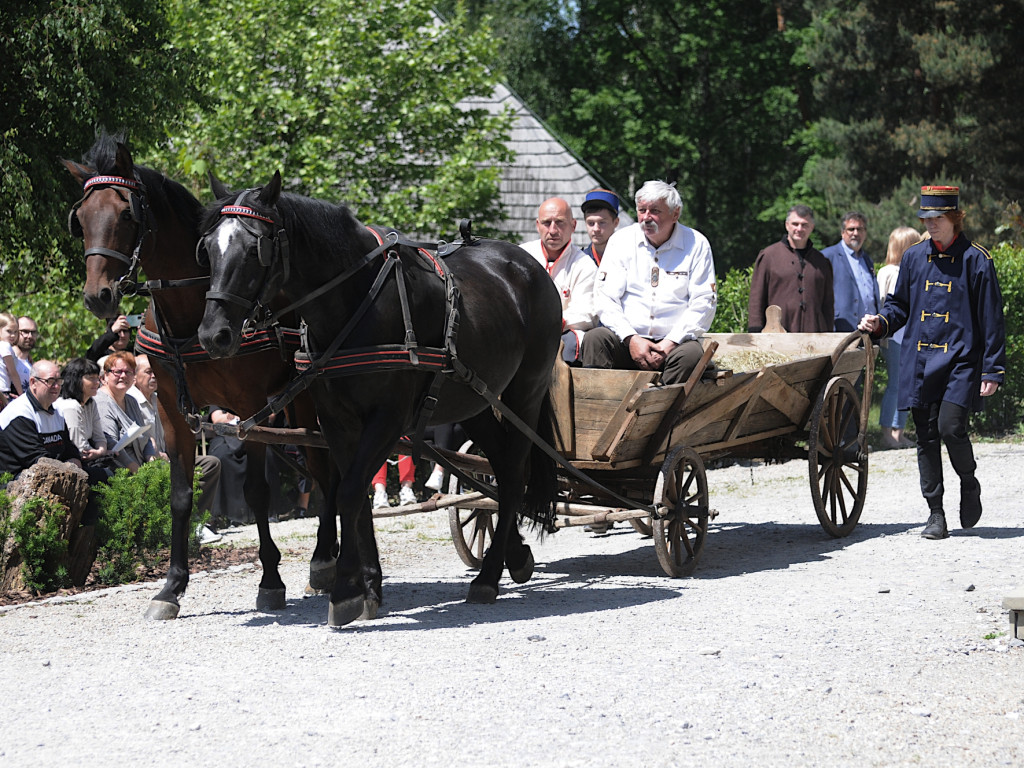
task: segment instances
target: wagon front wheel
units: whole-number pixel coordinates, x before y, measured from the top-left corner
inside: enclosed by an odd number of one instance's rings
[[[672,450],[666,458],[659,472],[653,499],[654,505],[662,509],[663,517],[652,519],[652,529],[656,553],[660,564],[669,576],[678,577],[691,575],[697,564],[706,540],[710,515],[707,479],[702,459],[694,450],[686,446],[679,446]]]
[[[854,530],[861,515],[867,491],[868,461],[865,436],[866,422],[862,415],[860,398],[853,385],[845,378],[836,377],[831,379],[816,404],[810,419],[808,442],[808,456],[811,493],[817,517],[823,529],[833,537],[844,537]]]
[[[453,507],[449,507],[449,524],[454,546],[461,560],[470,568],[478,569],[482,566],[483,558],[493,539],[497,512],[487,509]],[[453,473],[449,480],[449,493],[458,494],[462,492],[462,484]],[[472,477],[489,485],[494,485],[494,476],[471,473]],[[458,449],[460,453],[480,454],[473,447],[472,441],[468,441]]]

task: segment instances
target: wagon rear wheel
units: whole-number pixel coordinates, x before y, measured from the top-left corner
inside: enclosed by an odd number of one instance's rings
[[[493,539],[497,512],[486,509],[449,507],[449,524],[454,546],[461,560],[470,568],[478,569],[482,566],[483,558]],[[452,475],[449,480],[449,492],[455,494],[462,493],[462,484],[456,476]],[[477,473],[468,473],[474,478],[490,485],[494,485],[494,476]],[[468,441],[459,449],[460,453],[480,453],[473,449],[472,441]]]
[[[824,530],[834,537],[844,537],[853,531],[859,521],[866,495],[868,471],[868,456],[866,450],[866,417],[862,412],[860,399],[853,385],[845,378],[835,377],[830,380],[812,411],[808,441],[809,472],[812,498],[818,519]]]
[[[709,502],[707,480],[704,465],[699,455],[688,446],[679,446],[672,450],[665,460],[659,473],[652,502],[662,509],[665,517],[652,519],[652,528],[656,553],[661,566],[669,576],[680,577],[692,574],[701,555],[708,532],[709,514]]]

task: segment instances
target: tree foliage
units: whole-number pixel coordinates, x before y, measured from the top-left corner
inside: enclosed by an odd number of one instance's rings
[[[1019,119],[1016,92],[1024,75],[1024,59],[1020,55],[1024,21],[1024,4],[1019,0],[940,0],[893,3],[880,0],[809,0],[812,16],[799,52],[813,72],[815,119],[802,139],[811,156],[799,184],[816,205],[820,219],[834,220],[845,209],[862,206],[875,221],[872,246],[875,253],[884,252],[885,238],[893,225],[916,224],[917,195],[921,184],[959,184],[969,216],[967,225],[979,239],[990,241],[1008,202],[1019,199],[1024,190],[1024,126]]]
[[[4,75],[0,80],[0,221],[0,290],[6,307],[17,309],[18,297],[40,289],[81,284],[80,247],[66,232],[67,210],[80,193],[58,160],[62,157],[75,156],[92,142],[96,125],[131,126],[135,141],[145,145],[161,137],[197,95],[193,82],[199,59],[171,45],[163,0],[110,0],[106,2],[75,2],[71,0],[9,0],[0,7],[0,46],[4,61]]]
[[[802,162],[787,142],[801,124],[800,97],[807,78],[792,61],[796,41],[788,31],[782,5],[798,18],[803,12],[797,3],[768,4],[760,0],[710,0],[697,4],[680,0],[643,0],[627,3],[616,0],[582,0],[572,4],[551,0],[478,0],[469,4],[477,14],[492,13],[496,31],[505,42],[501,54],[502,70],[516,90],[610,184],[627,197],[648,178],[677,183],[684,202],[683,221],[705,233],[713,243],[718,269],[750,264],[757,249],[777,236],[781,224],[758,220],[763,207],[798,177]]]
[[[216,105],[195,114],[188,129],[172,135],[167,152],[154,153],[158,160],[188,177],[201,178],[209,168],[231,186],[249,186],[265,184],[275,170],[281,170],[288,190],[350,204],[361,217],[421,232],[453,232],[453,220],[466,215],[484,221],[498,218],[497,185],[501,163],[508,160],[505,142],[511,116],[457,105],[463,98],[491,96],[495,82],[487,67],[496,45],[485,28],[469,34],[460,15],[438,25],[426,0],[336,0],[300,3],[293,0],[226,0],[215,4],[198,0],[173,0],[173,22],[181,47],[202,49],[213,64],[204,74],[203,88]]]

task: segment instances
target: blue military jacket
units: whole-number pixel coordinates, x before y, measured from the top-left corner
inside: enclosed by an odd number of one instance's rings
[[[985,249],[971,242],[961,233],[942,253],[930,238],[920,241],[905,251],[894,291],[886,300],[880,314],[884,336],[890,336],[901,327],[906,326],[901,355],[898,408],[902,410],[926,405],[943,400],[976,410],[980,409],[980,385],[983,379],[1003,384],[1005,372],[1005,334],[1002,297],[992,257]]]

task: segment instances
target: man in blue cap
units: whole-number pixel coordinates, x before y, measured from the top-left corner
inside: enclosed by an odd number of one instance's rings
[[[917,432],[917,450],[921,488],[930,513],[921,537],[928,539],[945,539],[948,535],[943,505],[943,478],[941,446],[944,442],[952,466],[960,480],[960,521],[963,529],[972,528],[981,517],[980,485],[975,476],[976,463],[967,430],[969,411],[981,409],[981,398],[994,394],[1005,377],[1005,337],[1003,301],[992,257],[986,249],[970,241],[962,232],[964,213],[959,207],[959,188],[946,186],[926,186],[922,188],[919,214],[931,237],[911,246],[904,254],[894,292],[887,297],[880,314],[863,316],[858,327],[877,337],[889,336],[906,326],[901,355],[898,408],[912,411]]]
[[[608,240],[618,225],[618,217],[620,206],[618,197],[611,191],[599,188],[588,192],[581,207],[591,244],[583,250],[599,266]]]

